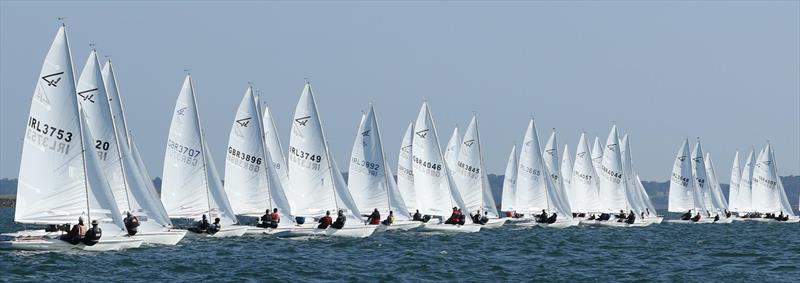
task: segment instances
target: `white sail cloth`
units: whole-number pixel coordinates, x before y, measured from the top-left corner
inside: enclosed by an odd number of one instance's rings
[[[495,218],[499,217],[494,199],[488,179],[483,161],[482,145],[477,120],[477,116],[473,115],[471,120],[460,143],[458,155],[455,163],[457,167],[452,169],[456,183],[465,205],[471,211],[488,212],[489,218]]]
[[[517,175],[518,159],[516,149],[516,145],[514,145],[509,156],[507,164],[505,171],[502,190],[501,203],[501,211],[509,211],[511,212],[516,211],[516,189]]]
[[[517,179],[516,191],[517,199],[516,203],[517,207],[517,211],[528,213],[538,213],[544,210],[559,214],[559,218],[569,219],[572,216],[569,207],[565,207],[562,203],[552,179],[543,159],[534,121],[535,120],[531,119],[526,130],[520,155]]]
[[[571,184],[568,188],[568,200],[573,211],[582,213],[597,212],[601,212],[601,205],[599,197],[599,190],[597,178],[587,140],[585,134],[582,133],[576,150],[575,160],[571,175]]]
[[[399,152],[398,160],[397,179],[397,183],[398,189],[401,194],[406,206],[409,211],[416,211],[419,207],[417,200],[414,183],[412,154],[413,142],[413,123],[410,122],[403,136]]]

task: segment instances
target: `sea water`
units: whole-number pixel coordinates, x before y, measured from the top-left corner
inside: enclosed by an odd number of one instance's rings
[[[195,281],[199,280],[242,281],[293,281],[393,282],[444,281],[474,282],[563,281],[673,281],[682,282],[717,281],[798,282],[800,276],[800,223],[769,223],[735,222],[728,225],[708,225],[664,224],[640,228],[617,228],[582,226],[565,229],[520,228],[507,224],[501,228],[470,234],[446,234],[411,231],[379,233],[365,239],[316,237],[296,239],[281,239],[268,236],[249,236],[234,238],[187,238],[175,246],[150,246],[118,252],[42,252],[0,251],[0,281],[66,281],[70,282],[97,281]],[[3,207],[0,211],[0,232],[10,232],[22,229],[20,225],[13,223],[13,208]]]

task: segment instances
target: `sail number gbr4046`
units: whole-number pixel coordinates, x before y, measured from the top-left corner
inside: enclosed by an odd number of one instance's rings
[[[433,162],[427,161],[424,160],[416,156],[413,156],[413,159],[414,165],[418,166],[422,169],[429,175],[438,177],[441,173],[442,168],[442,164],[438,164]]]
[[[305,168],[308,168],[315,171],[320,170],[320,164],[322,161],[322,155],[310,153],[292,146],[289,149],[289,161],[298,165]]]

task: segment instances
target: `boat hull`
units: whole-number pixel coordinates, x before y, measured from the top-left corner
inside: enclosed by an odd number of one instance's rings
[[[0,250],[21,250],[44,251],[63,251],[74,250],[97,251],[115,251],[133,248],[139,248],[142,244],[142,240],[126,236],[101,238],[99,242],[92,246],[88,246],[81,243],[76,245],[60,240],[53,234],[48,233],[44,235],[35,236],[31,235],[17,237],[7,240],[0,241]]]
[[[224,226],[217,232],[213,234],[200,233],[189,231],[186,236],[199,237],[210,237],[214,238],[235,237],[239,237],[244,235],[248,231],[248,226],[230,225],[232,226]]]
[[[504,225],[508,220],[508,218],[494,218],[492,219],[488,219],[490,220],[486,223],[482,225],[482,229],[493,229],[498,228]]]
[[[473,233],[481,231],[482,226],[477,224],[472,224],[458,225],[438,223],[425,223],[420,226],[422,230],[426,231],[445,232]]]
[[[175,245],[183,239],[187,235],[188,231],[179,229],[170,229],[165,231],[147,232],[139,232],[131,238],[142,240],[143,244],[171,245]]]
[[[578,219],[573,219],[559,219],[554,223],[538,223],[534,221],[530,222],[522,223],[518,224],[518,226],[527,227],[534,227],[555,228],[562,229],[579,225],[582,222]]]
[[[371,236],[375,231],[377,227],[374,225],[366,225],[362,226],[346,226],[340,229],[329,228],[324,230],[324,234],[327,236],[336,237],[359,238],[365,238]]]
[[[406,231],[414,229],[420,227],[423,223],[419,221],[396,221],[391,225],[379,225],[375,232],[392,231]]]

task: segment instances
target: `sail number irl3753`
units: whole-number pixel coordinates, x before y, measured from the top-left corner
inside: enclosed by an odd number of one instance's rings
[[[57,128],[34,117],[30,116],[28,123],[28,128],[26,131],[26,140],[43,148],[51,150],[58,153],[68,154],[70,149],[70,143],[73,139],[73,134],[72,132]]]

